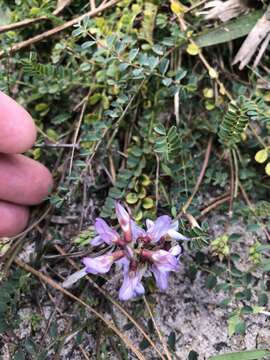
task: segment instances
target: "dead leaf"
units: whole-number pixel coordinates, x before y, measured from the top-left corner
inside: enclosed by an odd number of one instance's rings
[[[239,68],[241,70],[248,64],[262,42],[262,46],[258,56],[255,61],[255,64],[257,64],[261,58],[264,52],[265,51],[270,40],[269,34],[270,32],[270,7],[266,12],[258,21],[245,40],[237,54],[233,62],[233,65],[239,62],[240,63]]]
[[[246,12],[249,9],[242,0],[229,0],[225,1],[216,0],[208,2],[207,2],[204,7],[206,9],[211,9],[204,12],[204,14],[206,19],[213,19],[217,18],[224,22],[236,17],[242,13]]]

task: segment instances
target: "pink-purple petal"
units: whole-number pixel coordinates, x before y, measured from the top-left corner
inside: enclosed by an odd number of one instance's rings
[[[119,291],[119,299],[123,301],[125,301],[129,300],[134,297],[144,294],[145,291],[143,286],[141,282],[142,276],[144,271],[143,270],[131,271],[128,270],[124,272],[124,280],[121,287]]]
[[[145,234],[145,230],[144,230],[139,226],[134,222],[136,221],[131,220],[131,228],[133,240],[137,241],[136,240],[140,237],[143,237]]]
[[[177,258],[172,254],[168,251],[163,250],[159,250],[152,253],[152,260],[157,267],[162,271],[178,271],[179,269],[179,262]]]
[[[110,269],[114,261],[114,258],[112,254],[105,254],[107,255],[102,255],[95,258],[86,257],[82,259],[82,261],[86,268],[86,272],[88,273],[97,274],[102,274],[107,273]]]
[[[165,291],[167,289],[168,285],[169,272],[167,271],[161,271],[157,266],[153,265],[151,268],[151,270],[154,275],[156,282],[157,286],[161,291]]]
[[[158,217],[153,226],[152,225],[148,231],[147,229],[147,234],[149,235],[153,243],[160,241],[161,237],[165,236],[170,228],[171,224],[171,219],[169,216],[165,215]]]
[[[124,237],[126,242],[130,242],[133,240],[132,236],[131,219],[130,215],[128,213],[122,205],[118,202],[116,202],[115,208],[117,217],[120,225],[124,234]]]
[[[116,202],[115,208],[117,217],[120,225],[124,223],[125,224],[130,222],[130,216],[124,207],[118,202]]]
[[[90,244],[93,246],[98,246],[104,243],[103,238],[102,240],[101,236],[97,235],[99,236],[97,236],[90,241]]]
[[[178,245],[173,246],[169,251],[173,256],[177,257],[182,253],[182,249],[180,245],[176,244]]]
[[[173,229],[169,229],[168,234],[169,237],[173,239],[178,240],[185,241],[190,240],[189,238],[183,235],[177,231]]]
[[[96,231],[104,242],[109,245],[113,244],[111,243],[116,243],[119,239],[120,238],[117,232],[108,225],[103,219],[99,218],[97,218],[95,224],[95,229]]]
[[[149,232],[154,225],[156,223],[154,221],[150,219],[146,219],[146,227]]]

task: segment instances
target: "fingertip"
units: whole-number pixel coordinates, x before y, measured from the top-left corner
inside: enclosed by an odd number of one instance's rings
[[[18,154],[14,155],[6,154],[0,154],[0,199],[23,205],[36,205],[42,202],[48,196],[52,189],[53,185],[53,181],[52,176],[48,169],[42,164],[23,155]]]
[[[1,130],[0,135],[0,152],[9,154],[12,153],[22,153],[30,149],[35,142],[37,134],[37,131],[33,120],[28,112],[24,108],[11,98],[0,91],[0,126]]]
[[[33,186],[32,196],[32,200],[30,204],[31,205],[35,205],[39,204],[45,200],[51,192],[53,188],[53,178],[51,172],[42,164],[38,162],[34,162],[36,163],[36,180]]]
[[[16,235],[23,231],[26,227],[29,219],[29,210],[27,207],[7,202],[0,201],[0,215],[1,213],[0,222],[0,237],[11,237]]]

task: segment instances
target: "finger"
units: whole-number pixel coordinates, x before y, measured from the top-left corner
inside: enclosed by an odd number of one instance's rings
[[[6,202],[0,201],[0,237],[11,237],[16,235],[24,230],[27,224],[29,217],[29,210],[27,207]]]
[[[22,153],[31,148],[35,141],[36,137],[36,130],[35,125],[31,117],[23,107],[18,104],[12,99],[8,96],[1,92],[0,93],[0,152],[7,153]]]
[[[53,185],[52,177],[47,168],[38,162],[31,159],[23,155],[0,154],[0,199],[22,205],[35,205],[43,201],[49,193]]]

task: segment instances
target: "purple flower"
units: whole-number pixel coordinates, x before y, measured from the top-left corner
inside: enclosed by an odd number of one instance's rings
[[[168,215],[164,215],[159,217],[158,217],[156,221],[155,222],[151,220],[146,220],[147,231],[144,230],[137,226],[136,224],[132,225],[133,232],[136,234],[137,239],[141,240],[146,243],[156,243],[164,236],[165,236],[170,228],[171,224],[171,219]]]
[[[150,223],[148,220],[147,225],[147,230],[146,235],[152,240],[150,241],[155,243],[158,242],[161,238],[167,234],[171,226],[171,222],[172,222],[170,217],[166,215],[165,215],[158,217],[156,221]]]
[[[181,246],[177,245],[173,246],[169,251],[170,253],[178,259],[182,252],[182,250]]]
[[[97,274],[102,274],[107,273],[110,269],[113,263],[118,260],[124,256],[124,252],[121,250],[113,253],[111,253],[99,256],[95,258],[85,257],[82,261],[86,268],[86,272],[88,273]]]
[[[115,208],[116,210],[116,214],[120,225],[124,234],[125,241],[128,242],[128,243],[132,241],[132,229],[131,220],[130,216],[123,206],[118,202],[116,202]]]
[[[103,219],[99,218],[97,218],[95,224],[95,229],[98,234],[91,242],[92,247],[93,246],[97,246],[104,243],[110,245],[114,243],[116,244],[120,241],[120,237],[116,231],[110,227],[108,225]]]
[[[160,290],[165,291],[168,286],[168,281],[170,272],[174,272],[179,270],[179,258],[181,254],[181,247],[177,244],[175,244],[177,240],[187,240],[189,239],[178,232],[178,221],[174,222],[169,216],[165,215],[158,217],[155,222],[151,220],[146,220],[146,231],[137,225],[123,206],[118,201],[115,205],[116,214],[122,231],[120,235],[101,218],[97,218],[95,224],[95,228],[97,235],[90,243],[95,246],[102,244],[113,245],[116,249],[114,252],[110,251],[106,254],[99,256],[95,258],[87,257],[82,260],[85,267],[81,270],[71,275],[62,285],[68,287],[84,276],[88,273],[97,274],[103,274],[108,273],[114,263],[120,265],[124,275],[123,282],[119,291],[119,299],[124,301],[146,293],[142,281],[145,272],[149,269],[152,273]]]
[[[167,235],[171,238],[177,240],[188,240],[190,239],[186,237],[177,231],[179,226],[178,221],[172,222],[171,218],[170,217],[165,215],[158,218],[157,218],[156,222],[153,221],[149,219],[146,220],[147,232],[147,233],[150,237],[152,240],[152,242],[158,242],[161,237]]]
[[[168,284],[168,278],[171,271],[179,271],[179,261],[177,257],[181,254],[181,249],[179,245],[177,245],[169,250],[171,251],[162,250],[152,251],[144,250],[143,249],[141,253],[142,257],[146,259],[152,263],[150,269],[155,277],[156,283],[159,289],[163,291],[167,290]]]
[[[157,287],[162,291],[164,291],[168,288],[168,284],[169,272],[167,271],[160,271],[157,266],[153,265],[151,268],[151,270],[155,278]]]
[[[179,262],[177,258],[169,251],[163,250],[158,250],[153,252],[152,251],[151,259],[153,262],[155,266],[157,266],[160,271],[175,271],[179,270]]]
[[[144,287],[141,282],[143,274],[144,274],[145,270],[144,268],[131,270],[129,264],[128,266],[124,266],[124,280],[121,287],[119,291],[119,299],[123,301],[125,301],[137,296],[145,293],[145,291]]]

